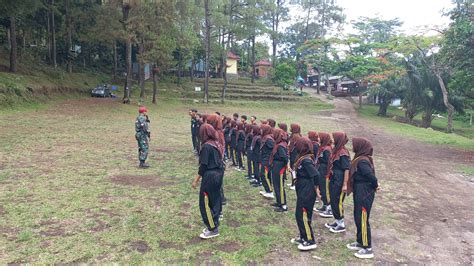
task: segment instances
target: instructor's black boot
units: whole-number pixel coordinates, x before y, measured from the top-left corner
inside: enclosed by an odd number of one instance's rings
[[[140,161],[139,169],[140,168],[149,168],[149,165],[144,161]]]

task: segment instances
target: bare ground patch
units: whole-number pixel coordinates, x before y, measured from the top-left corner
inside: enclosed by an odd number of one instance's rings
[[[226,241],[224,244],[220,245],[219,246],[219,250],[229,253],[232,253],[238,251],[242,248],[242,245],[239,243],[235,241]]]
[[[174,242],[162,240],[162,241],[159,242],[159,244],[160,248],[167,249],[181,249],[182,247],[182,246]]]
[[[170,180],[162,180],[162,178],[158,176],[150,175],[139,176],[137,175],[119,175],[117,176],[110,177],[110,179],[113,183],[121,185],[130,186],[137,186],[145,188],[154,188],[172,185],[176,183]]]
[[[143,254],[151,250],[151,249],[146,241],[140,240],[136,241],[131,241],[129,245],[130,249],[135,250]]]

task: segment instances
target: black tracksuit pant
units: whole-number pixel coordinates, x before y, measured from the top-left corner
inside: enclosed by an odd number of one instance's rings
[[[239,148],[237,148],[237,163],[238,167],[243,168],[244,168],[243,165],[243,150]]]
[[[198,132],[194,132],[194,130],[192,130],[192,134],[191,136],[192,138],[193,150],[198,151],[199,140],[198,139]]]
[[[311,224],[312,222],[313,208],[315,203],[316,197],[316,193],[314,187],[314,183],[312,179],[301,178],[297,180],[295,185],[296,189],[297,200],[296,205],[295,216],[300,234],[300,237],[304,240],[311,243],[315,243],[314,232]]]
[[[354,218],[357,229],[357,242],[365,248],[371,248],[371,229],[369,221],[372,205],[374,201],[375,193],[374,189],[370,183],[354,183],[354,190],[353,194],[354,204]]]
[[[274,161],[273,162],[272,171],[272,175],[273,187],[275,195],[276,203],[280,206],[286,205],[286,195],[284,187],[284,174],[286,171],[287,166],[284,162],[276,160]]]
[[[261,174],[260,172],[263,188],[264,186],[264,190],[268,193],[273,192],[271,180],[272,180],[272,172],[270,167],[268,164],[268,162],[264,163],[261,163]]]
[[[230,159],[230,150],[229,152],[230,148],[230,144],[229,143],[225,143],[225,149],[224,153],[225,151],[224,157],[225,155],[225,159]]]
[[[221,213],[222,209],[222,199],[221,192],[223,177],[223,170],[210,170],[205,172],[202,178],[201,184],[200,188],[199,201],[200,212],[204,223],[209,230],[213,230],[219,226],[219,217]]]
[[[253,160],[252,162],[250,155],[249,157],[249,152],[251,151],[247,150],[247,163],[248,177],[250,178],[254,175],[253,164]]]
[[[330,181],[329,178],[326,178],[327,169],[327,165],[322,163],[319,167],[319,174],[320,172],[319,181],[319,188],[323,205],[327,206],[330,204],[330,200],[329,185]]]
[[[337,220],[343,219],[344,217],[344,212],[343,203],[345,198],[345,194],[342,190],[344,179],[344,172],[342,171],[338,171],[334,170],[334,172],[329,181],[330,203],[334,218]]]
[[[252,161],[253,169],[253,174],[255,179],[259,182],[261,182],[260,175],[260,169],[261,167],[260,162],[254,161]]]
[[[232,161],[232,165],[237,165],[236,162],[236,147],[231,144],[230,147],[230,157]]]

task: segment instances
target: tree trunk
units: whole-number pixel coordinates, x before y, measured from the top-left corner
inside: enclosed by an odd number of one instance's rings
[[[10,20],[10,66],[9,70],[14,73],[17,72],[17,45],[16,26],[16,17],[11,15]]]
[[[377,116],[381,116],[383,117],[387,116],[387,110],[390,102],[385,98],[387,97],[381,97],[381,102],[379,104],[379,109],[377,115]],[[361,97],[361,93],[359,93],[360,99]],[[361,101],[361,100],[362,99],[358,100]],[[361,108],[361,105],[360,106]]]
[[[191,61],[190,74],[190,81],[193,82],[194,80],[194,72],[195,64],[195,60],[194,55]]]
[[[50,5],[48,9],[47,24],[47,40],[48,56],[48,60],[51,65],[53,64],[52,59],[52,42],[51,25],[51,18],[50,20],[51,14],[51,8]]]
[[[317,84],[317,94],[320,94],[320,80],[321,80],[320,78],[321,74],[318,68],[317,73],[318,71]]]
[[[72,73],[72,52],[73,48],[72,39],[72,27],[71,23],[70,4],[70,0],[64,0],[66,15],[66,20],[67,40],[67,69],[68,73]]]
[[[204,93],[204,102],[207,103],[209,102],[208,94],[209,84],[209,72],[211,48],[210,46],[211,42],[211,24],[210,17],[209,0],[204,0],[205,12],[205,72]]]
[[[157,103],[156,99],[157,91],[157,70],[156,72],[157,67],[158,66],[154,65],[152,73],[153,77],[152,76],[153,80],[153,96],[152,103],[155,104]]]
[[[251,83],[253,84],[255,81],[255,70],[256,72],[255,65],[255,33],[252,37],[252,53],[251,58],[252,62],[252,68]]]
[[[113,42],[113,79],[116,79],[117,75],[118,64],[117,53],[117,44],[115,40]]]
[[[181,49],[179,49],[178,60],[177,78],[177,83],[178,85],[181,84],[182,68],[183,61],[182,54],[182,53]]]
[[[445,106],[446,106],[448,113],[448,120],[447,131],[448,133],[452,133],[452,127],[454,111],[454,106],[450,103],[449,102],[449,97],[448,92],[445,86],[445,84],[439,72],[437,72],[436,75],[438,79],[439,85],[440,85],[443,96],[443,101]]]
[[[433,118],[432,113],[433,115],[433,111],[431,107],[427,107],[429,108],[426,108],[422,118],[422,125],[420,125],[424,128],[429,128],[431,125]]]
[[[131,37],[129,36],[126,41],[126,81],[124,91],[123,102],[126,103],[130,103],[131,88],[132,82],[132,57],[131,59],[132,53],[132,44]]]
[[[50,4],[51,8],[51,42],[52,48],[51,46],[52,52],[51,50],[52,56],[52,63],[55,69],[57,66],[57,60],[56,41],[56,36],[55,19],[55,15],[53,7],[54,5],[54,0],[51,0]]]
[[[140,97],[141,101],[143,101],[145,97],[145,90],[144,63],[143,55],[144,53],[144,44],[142,39],[138,45],[139,54],[138,61],[139,81],[140,93]]]

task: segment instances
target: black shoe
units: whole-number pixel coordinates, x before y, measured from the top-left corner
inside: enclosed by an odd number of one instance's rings
[[[336,221],[332,223],[325,223],[325,227],[329,229],[334,228],[332,227],[337,227],[337,225],[338,225]]]
[[[260,183],[256,183],[251,185],[253,186],[251,187],[260,187],[263,185]]]
[[[275,207],[280,207],[280,205],[278,203],[274,202],[275,203],[271,203],[270,206]]]
[[[257,184],[261,183],[257,180],[255,179],[248,182],[251,184]]]
[[[300,237],[295,237],[297,238],[292,238],[291,241],[292,244],[298,245],[303,243],[305,241]]]
[[[151,167],[144,161],[140,161],[139,168],[141,168],[145,169]]]
[[[274,211],[277,212],[281,213],[288,212],[288,208],[286,207],[278,207],[274,208]]]
[[[303,243],[298,245],[298,249],[302,251],[307,251],[312,250],[317,248],[317,246],[315,242],[314,241],[308,242],[304,241]]]
[[[321,206],[320,208],[316,208],[316,211],[319,212],[325,212],[327,208],[326,205]]]

